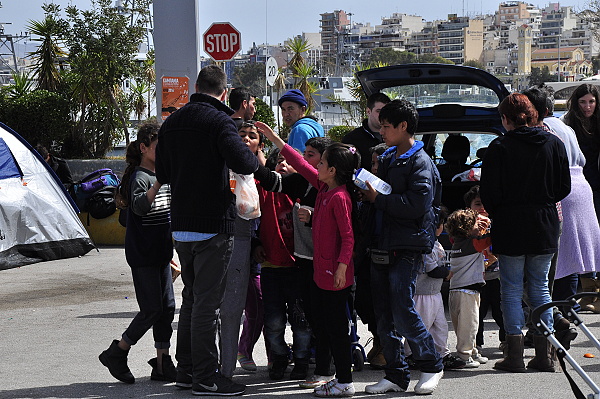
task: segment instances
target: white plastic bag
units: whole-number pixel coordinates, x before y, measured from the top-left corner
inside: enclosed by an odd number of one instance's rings
[[[259,197],[253,174],[245,175],[241,175],[234,172],[230,171],[230,182],[233,192],[236,196],[236,204],[238,216],[246,220],[254,219],[261,216],[260,210]]]

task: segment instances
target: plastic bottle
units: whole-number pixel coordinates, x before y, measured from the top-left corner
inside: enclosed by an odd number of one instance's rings
[[[368,189],[366,184],[367,180],[375,190],[382,194],[386,195],[391,194],[392,190],[391,186],[387,183],[363,168],[361,168],[356,171],[354,178],[355,185],[362,189],[366,190]]]

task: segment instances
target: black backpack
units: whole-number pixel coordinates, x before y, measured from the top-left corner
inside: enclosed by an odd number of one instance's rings
[[[106,168],[97,170],[89,174],[79,181],[74,184],[75,201],[81,211],[88,212],[90,216],[96,219],[101,219],[111,216],[116,210],[116,206],[115,197],[120,180],[110,169]]]

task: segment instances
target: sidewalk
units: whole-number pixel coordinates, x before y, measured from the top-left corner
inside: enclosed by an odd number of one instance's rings
[[[123,248],[101,248],[99,252],[93,251],[84,257],[36,264],[0,272],[0,399],[33,398],[192,398],[191,391],[175,389],[174,384],[164,384],[150,380],[150,368],[146,363],[154,354],[152,334],[148,333],[130,352],[129,364],[137,382],[131,386],[115,381],[97,359],[98,355],[114,340],[118,338],[135,314],[137,309],[130,272],[125,260]],[[493,363],[500,358],[497,329],[491,317],[486,323],[484,355],[489,357],[491,361],[477,369],[447,371],[433,397],[455,399],[486,398],[521,398],[526,399],[575,398],[563,373],[537,373],[511,374],[493,370]],[[286,380],[273,382],[268,379],[264,342],[261,338],[255,351],[255,358],[260,370],[252,375],[238,368],[235,380],[248,386],[246,396],[259,398],[283,395],[290,398],[312,398],[312,391],[299,389],[297,382]],[[572,347],[570,353],[595,382],[600,383],[600,355],[580,332]],[[381,379],[384,373],[366,368],[353,374],[358,398],[374,397],[364,393],[364,387]],[[584,321],[596,336],[600,336],[600,315],[583,314]],[[419,373],[414,372],[409,392],[383,395],[376,397],[410,397]],[[592,393],[586,384],[567,366],[584,395]],[[366,343],[369,333],[359,320],[358,329],[362,344]],[[182,283],[178,278],[175,288],[179,308]],[[455,345],[454,334],[450,325],[450,349]],[[533,349],[526,349],[527,362],[533,355]],[[597,356],[589,359],[582,356],[589,352]],[[176,333],[178,314],[173,325]],[[176,340],[172,338],[173,354]]]

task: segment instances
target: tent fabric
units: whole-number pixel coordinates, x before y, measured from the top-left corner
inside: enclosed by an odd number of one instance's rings
[[[77,215],[78,210],[53,170],[25,140],[5,125],[0,122],[0,271],[42,261],[81,256],[93,249],[94,245]]]

